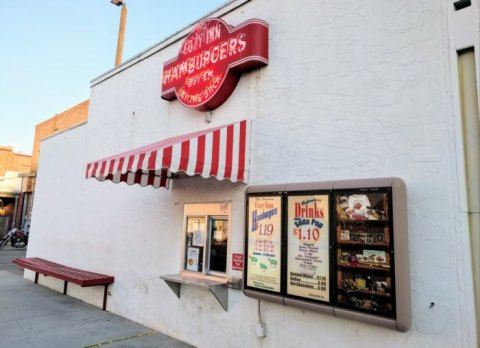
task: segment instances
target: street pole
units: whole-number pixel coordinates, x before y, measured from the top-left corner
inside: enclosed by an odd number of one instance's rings
[[[120,6],[121,6],[121,12],[119,28],[116,54],[115,63],[115,67],[119,66],[121,64],[122,60],[123,49],[125,33],[127,14],[127,7],[125,2],[122,2]]]

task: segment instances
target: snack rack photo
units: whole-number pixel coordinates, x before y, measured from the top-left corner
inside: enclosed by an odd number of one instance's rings
[[[391,318],[395,317],[395,297],[394,260],[390,201],[391,203],[391,192],[389,188],[379,189],[339,191],[334,194],[334,199],[336,207],[335,222],[335,236],[336,304],[341,307],[348,308]]]

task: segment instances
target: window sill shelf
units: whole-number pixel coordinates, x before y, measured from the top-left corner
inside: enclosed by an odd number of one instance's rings
[[[228,311],[228,287],[227,280],[214,280],[210,278],[206,278],[189,276],[182,274],[174,274],[170,275],[164,275],[160,276],[167,284],[176,295],[180,299],[180,289],[182,284],[189,285],[202,288],[207,289],[213,294],[216,299],[220,304],[225,311]]]

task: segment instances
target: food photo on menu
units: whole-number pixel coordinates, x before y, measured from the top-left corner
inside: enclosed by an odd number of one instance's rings
[[[336,204],[337,214],[338,218],[342,220],[387,220],[387,212],[385,211],[386,203],[385,205],[386,195],[384,194],[373,193],[375,194],[362,194],[338,195]]]

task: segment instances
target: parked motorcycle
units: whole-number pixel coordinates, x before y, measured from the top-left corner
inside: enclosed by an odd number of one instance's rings
[[[16,230],[13,234],[10,241],[11,242],[11,246],[17,248],[21,248],[25,247],[28,243],[28,234],[24,232],[24,231],[20,229],[16,229]]]
[[[25,247],[28,243],[28,234],[24,233],[25,232],[20,229],[18,229],[13,226],[12,225],[12,229],[1,239],[0,240],[0,248],[2,248],[7,245],[10,240],[10,242],[12,247],[20,248]]]

